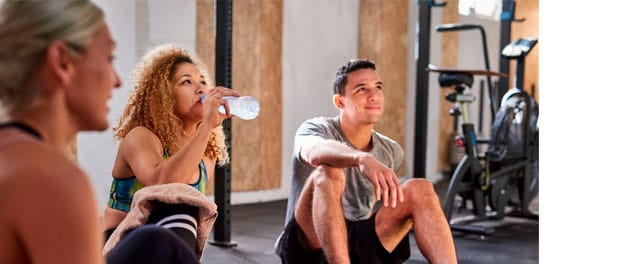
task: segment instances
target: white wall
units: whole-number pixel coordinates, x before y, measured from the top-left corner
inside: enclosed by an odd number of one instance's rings
[[[419,7],[416,1],[409,1],[409,51],[407,91],[406,142],[405,141],[406,158],[406,175],[413,175],[414,165],[414,147],[415,125],[416,89],[418,49],[417,40],[417,36],[419,29]],[[435,75],[431,73],[428,79],[428,105],[427,128],[426,168],[424,177],[433,182],[441,181],[442,175],[438,170],[438,140],[440,97],[441,92]],[[429,59],[429,63],[440,65],[441,59],[441,43],[440,36],[433,31],[434,26],[441,23],[442,15],[442,8],[432,8],[431,15],[431,33]]]
[[[338,113],[332,102],[332,85],[337,68],[348,60],[357,57],[358,43],[359,0],[331,0],[309,1],[283,0],[282,48],[282,142],[282,163],[281,188],[260,191],[240,192],[233,192],[231,198],[233,204],[249,203],[283,199],[288,197],[291,185],[291,157],[295,131],[304,120],[317,116],[333,116]]]
[[[287,198],[291,183],[291,166],[290,162],[295,131],[304,120],[317,116],[333,116],[338,113],[332,102],[332,86],[337,68],[347,60],[357,57],[358,47],[359,0],[347,1],[332,0],[306,1],[284,0],[282,67],[283,113],[283,128],[282,165],[282,191]]]

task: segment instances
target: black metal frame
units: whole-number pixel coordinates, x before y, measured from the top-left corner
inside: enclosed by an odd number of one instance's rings
[[[425,69],[429,63],[431,23],[431,11],[433,7],[444,7],[446,3],[437,3],[433,0],[418,0],[419,12],[419,18],[418,22],[419,26],[418,42],[418,49],[416,89],[415,118],[414,151],[413,176],[416,178],[425,178],[426,169],[427,135],[428,111],[428,84],[429,74]]]
[[[217,86],[232,87],[232,0],[216,0],[216,45],[215,78]],[[218,207],[218,215],[214,225],[213,236],[213,240],[209,240],[209,244],[225,247],[236,247],[237,243],[231,241],[231,204],[230,200],[231,194],[231,164],[227,164],[223,167],[215,166],[215,202]],[[227,149],[229,156],[232,148],[231,127],[231,119],[225,119],[223,124]]]
[[[511,30],[512,22],[522,22],[526,20],[524,18],[518,19],[515,18],[515,13],[516,1],[512,0],[502,0],[502,10],[500,18],[500,47],[504,47],[511,42]],[[509,77],[500,77],[498,83],[496,91],[496,95],[502,95],[506,93],[509,89]],[[499,56],[499,70],[500,72],[509,74],[510,63],[508,59],[504,58],[503,56]],[[496,102],[498,108],[500,101]]]
[[[484,61],[486,70],[490,72],[490,65],[488,51],[487,41],[485,29],[481,25],[475,24],[444,24],[436,26],[436,32],[445,32],[467,30],[478,29],[481,35]],[[490,107],[492,122],[495,115],[497,107],[496,102],[496,97],[493,92],[493,89],[490,75],[487,75],[486,77],[488,89],[488,93],[490,101]],[[482,117],[479,121],[479,124],[482,120]],[[482,95],[481,98],[482,101]]]

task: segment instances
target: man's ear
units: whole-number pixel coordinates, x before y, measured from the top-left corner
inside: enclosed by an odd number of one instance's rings
[[[335,106],[340,109],[344,108],[343,96],[339,94],[335,94],[333,97],[333,101]]]
[[[46,51],[45,61],[45,65],[50,71],[53,77],[65,86],[71,82],[72,76],[74,73],[74,67],[70,52],[66,44],[60,41],[53,41],[48,47]]]

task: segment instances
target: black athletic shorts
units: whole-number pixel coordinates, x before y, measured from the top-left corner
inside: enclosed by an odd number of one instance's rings
[[[352,263],[402,263],[410,257],[410,246],[408,236],[405,236],[392,252],[390,253],[383,247],[375,231],[375,214],[367,220],[353,221],[346,220],[348,234],[349,252]],[[279,239],[275,252],[282,260],[282,264],[292,264],[297,263],[314,264],[327,263],[326,258],[321,249],[314,250],[309,248],[302,232],[296,222],[294,216],[285,227],[283,233]]]

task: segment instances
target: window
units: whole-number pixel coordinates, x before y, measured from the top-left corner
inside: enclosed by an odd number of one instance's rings
[[[474,15],[481,18],[490,20],[499,21],[500,19],[500,14],[502,11],[502,0],[459,0],[458,5],[458,10],[459,14],[465,16],[469,16]]]

